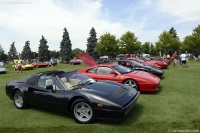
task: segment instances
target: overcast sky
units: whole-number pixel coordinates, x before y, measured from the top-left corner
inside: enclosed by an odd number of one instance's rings
[[[48,42],[49,50],[60,50],[60,43],[62,39],[64,26],[67,28],[72,45],[72,49],[77,48],[84,50],[86,50],[87,38],[89,37],[89,33],[92,27],[94,27],[97,33],[97,38],[106,33],[107,32],[114,35],[118,38],[127,31],[132,31],[141,43],[150,42],[154,43],[158,40],[158,36],[164,31],[169,31],[170,27],[174,27],[181,41],[185,38],[184,37],[191,34],[193,29],[200,24],[200,0],[0,0],[0,44],[7,54],[10,48],[10,46],[15,40],[15,45],[17,52],[21,53],[26,41],[30,40],[30,46],[32,51],[36,52],[38,51],[39,41],[42,35],[46,38]]]

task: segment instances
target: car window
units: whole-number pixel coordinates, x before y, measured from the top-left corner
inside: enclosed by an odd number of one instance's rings
[[[123,66],[127,65],[125,63],[125,61],[118,61],[118,64]]]
[[[129,61],[133,64],[131,65],[139,66],[143,66],[143,65],[135,61]]]
[[[38,79],[38,77],[33,77],[32,79],[32,77],[25,82],[30,85],[35,86]]]
[[[76,86],[78,85],[82,82],[85,82],[90,81],[94,82],[94,80],[87,76],[76,71],[72,71],[74,72],[68,72],[60,74],[58,76],[65,86],[69,89],[73,89],[75,85]]]
[[[46,87],[45,82],[46,84],[46,78],[45,77],[47,76],[44,75],[39,78],[37,86],[38,85],[40,87],[45,89]]]
[[[62,85],[59,80],[56,80],[58,79],[54,76],[43,75],[39,78],[37,86],[38,85],[40,87],[42,87],[40,88],[46,90],[46,87],[50,85],[54,86],[53,87],[53,90],[62,90],[63,89]]]
[[[95,73],[97,68],[95,67],[90,69],[86,72],[91,73]]]
[[[97,72],[97,74],[110,74],[113,70],[111,68],[107,67],[98,67]]]
[[[123,74],[128,73],[132,71],[131,69],[120,65],[116,65],[112,66],[112,68],[119,72],[121,74]]]

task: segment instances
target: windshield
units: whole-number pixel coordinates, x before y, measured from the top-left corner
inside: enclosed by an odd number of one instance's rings
[[[87,83],[91,83],[95,82],[94,80],[87,76],[80,73],[76,71],[72,71],[74,72],[68,72],[59,74],[58,76],[63,83],[67,88],[72,89],[78,86],[83,85]]]
[[[130,60],[131,63],[136,65],[139,66],[144,66],[144,65],[139,63],[135,61]]]
[[[128,73],[132,71],[131,69],[120,65],[115,65],[111,67],[121,74],[123,74]]]

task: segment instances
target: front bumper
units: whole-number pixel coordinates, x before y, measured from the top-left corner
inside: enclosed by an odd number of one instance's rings
[[[97,119],[109,120],[116,121],[121,121],[126,118],[126,117],[130,112],[135,104],[140,94],[140,92],[138,91],[134,98],[131,101],[131,102],[120,110],[105,109],[97,108],[94,109],[95,115]]]

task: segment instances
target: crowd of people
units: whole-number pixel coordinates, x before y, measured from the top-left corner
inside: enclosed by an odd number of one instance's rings
[[[184,68],[187,68],[188,66],[188,61],[190,60],[191,56],[187,51],[186,51],[182,53],[177,53],[177,51],[175,51],[172,55],[171,57],[170,54],[166,54],[168,55],[164,54],[163,57],[165,59],[172,59],[173,61],[173,65],[175,68],[178,61],[180,65],[181,66]],[[198,54],[194,55],[195,60],[199,59],[198,58],[198,55],[196,55]]]

